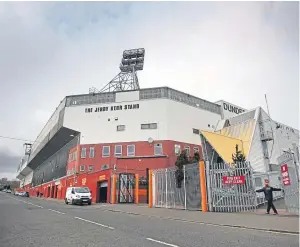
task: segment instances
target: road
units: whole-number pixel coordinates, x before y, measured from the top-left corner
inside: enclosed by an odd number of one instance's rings
[[[298,236],[292,234],[278,233],[223,227],[202,224],[195,224],[187,222],[180,222],[152,217],[112,212],[105,210],[105,205],[83,206],[67,205],[49,201],[18,197],[0,192],[0,247],[50,247],[61,246],[65,247],[72,246],[98,246],[143,247],[164,247],[168,246],[175,247],[252,247],[295,247],[299,246]]]

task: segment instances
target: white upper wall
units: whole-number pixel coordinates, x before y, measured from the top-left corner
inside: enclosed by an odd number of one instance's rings
[[[173,140],[195,144],[200,144],[200,136],[193,133],[193,128],[212,131],[217,123],[222,117],[218,114],[214,113],[195,107],[168,99],[152,99],[150,100],[145,100],[126,102],[91,105],[83,105],[66,107],[64,117],[64,126],[75,130],[81,132],[81,144],[98,143],[131,142],[142,141],[146,141],[150,138],[157,140]],[[148,124],[151,123],[157,123],[157,129],[146,130],[141,128],[141,124]],[[117,131],[117,125],[125,125],[125,131]],[[122,97],[129,99],[130,95]],[[106,107],[107,111],[102,110]],[[115,110],[111,110],[112,106]]]
[[[278,164],[277,159],[282,153],[283,155],[283,151],[287,151],[289,148],[293,149],[293,143],[297,144],[298,146],[299,142],[299,130],[290,127],[279,123],[273,120],[270,121],[268,114],[263,110],[261,110],[261,119],[264,124],[264,130],[267,131],[273,132],[273,136],[274,142],[269,140],[268,145],[268,151],[270,156],[271,154],[270,163],[273,164]],[[279,128],[276,127],[278,126]]]
[[[216,104],[219,104],[221,106],[222,118],[225,119],[233,117],[240,114],[241,113],[247,111],[247,110],[243,108],[228,102],[223,100],[219,100],[221,101],[217,101]]]

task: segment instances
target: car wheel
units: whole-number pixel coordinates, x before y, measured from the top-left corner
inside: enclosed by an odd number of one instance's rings
[[[68,202],[66,198],[65,200],[65,204],[68,204]]]

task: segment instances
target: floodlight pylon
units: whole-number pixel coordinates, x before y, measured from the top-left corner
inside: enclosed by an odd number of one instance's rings
[[[140,89],[139,82],[137,75],[137,71],[139,70],[143,70],[144,62],[145,50],[144,48],[140,48],[138,49],[126,50],[123,52],[123,56],[119,67],[121,71],[106,85],[99,91],[100,93],[105,92],[130,91],[128,90],[138,90]]]

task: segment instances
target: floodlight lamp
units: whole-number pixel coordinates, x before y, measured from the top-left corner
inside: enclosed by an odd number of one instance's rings
[[[143,49],[135,49],[131,50],[127,50],[123,52],[123,57],[121,61],[120,68],[121,71],[124,72],[130,72],[139,70],[143,70],[144,60],[145,50]]]
[[[141,48],[137,49],[125,50],[123,53],[123,57],[124,59],[128,59],[138,57],[144,57],[145,55],[145,50],[144,48]]]

